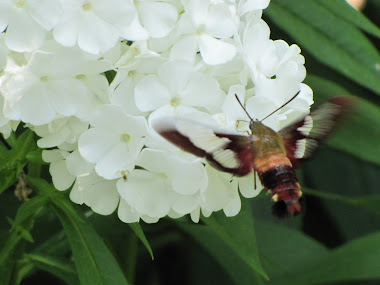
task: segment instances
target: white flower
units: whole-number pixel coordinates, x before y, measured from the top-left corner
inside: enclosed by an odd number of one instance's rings
[[[41,148],[48,148],[52,147],[59,146],[64,143],[73,144],[77,142],[81,134],[88,129],[89,123],[81,120],[75,117],[67,117],[63,118],[58,118],[48,124],[40,126],[36,126],[31,128],[35,131],[38,136],[43,137],[37,141],[37,145]]]
[[[208,185],[206,190],[202,194],[203,202],[201,206],[202,212],[205,216],[209,215],[213,212],[223,209],[223,210],[227,216],[235,216],[239,212],[241,207],[241,203],[240,198],[238,192],[238,183],[234,180],[231,181],[232,175],[227,173],[220,172],[214,168],[207,165],[206,167],[208,179]]]
[[[238,4],[238,11],[240,15],[244,15],[246,13],[253,11],[257,11],[257,10],[261,12],[264,9],[268,7],[270,0],[237,0]]]
[[[193,62],[192,58],[194,58],[196,53],[199,51],[205,63],[211,65],[215,65],[224,63],[232,59],[236,54],[236,47],[227,41],[236,33],[238,25],[235,7],[221,2],[215,3],[210,0],[182,0],[185,12],[180,19],[177,32],[182,35],[186,35],[173,46],[171,55],[173,59],[187,59]]]
[[[0,0],[0,31],[7,29],[5,36],[5,42],[9,49],[19,52],[32,51],[40,47],[44,41],[47,31],[51,30],[58,22],[62,13],[62,8],[59,0],[16,0]]]
[[[7,46],[6,46],[4,41],[5,37],[5,33],[1,33],[3,34],[0,34],[0,73],[3,71],[7,63],[7,57],[9,52]]]
[[[167,215],[172,211],[176,212],[181,216],[191,212],[199,206],[200,202],[199,193],[203,191],[207,184],[207,176],[204,167],[199,160],[191,161],[187,161],[165,152],[148,149],[144,149],[140,155],[137,164],[146,170],[137,169],[130,173],[126,181],[120,179],[117,185],[118,189],[121,196],[130,207],[140,214],[142,218],[145,216],[153,218],[161,218]]]
[[[259,96],[263,96],[268,97],[277,102],[279,106],[286,102],[284,98],[290,99],[294,94],[298,92],[300,88],[300,84],[306,75],[304,64],[304,58],[299,54],[300,50],[298,46],[294,45],[290,47],[283,41],[275,41],[269,40],[270,31],[268,25],[264,21],[255,19],[249,21],[243,35],[243,46],[244,58],[251,74],[251,79],[255,86],[255,93]]]
[[[94,54],[104,53],[115,46],[120,37],[131,40],[135,40],[135,38],[130,38],[131,28],[131,23],[137,17],[132,1],[114,0],[65,0],[63,7],[64,9],[63,18],[54,29],[54,37],[56,41],[65,46],[71,47],[78,43],[79,47],[85,51]]]
[[[116,180],[106,180],[101,177],[97,175],[94,172],[89,174],[78,177],[77,178],[73,187],[70,193],[70,199],[74,202],[78,204],[85,204],[91,208],[95,212],[102,215],[109,215],[114,212],[117,207],[119,203],[120,197],[117,191],[116,184]]]
[[[78,141],[79,150],[82,156],[88,161],[95,164],[96,173],[106,179],[112,179],[120,177],[120,171],[127,171],[131,172],[135,166],[135,162],[144,144],[144,138],[146,135],[146,120],[142,117],[131,116],[123,112],[119,106],[109,105],[105,105],[98,108],[91,121],[91,128],[82,134]]]
[[[162,108],[161,113],[173,112],[170,109],[181,106],[194,107],[202,107],[209,110],[217,108],[221,98],[221,91],[217,81],[208,75],[196,72],[190,63],[181,61],[169,61],[161,66],[156,75],[149,75],[143,78],[135,87],[135,97],[136,105],[142,112],[151,111]]]
[[[166,3],[164,1],[148,0],[143,1],[136,1],[135,5],[138,11],[139,19],[143,26],[147,31],[152,38],[161,38],[167,36],[174,28],[176,22],[178,18],[178,12],[176,8],[170,2]]]
[[[72,185],[76,178],[93,172],[94,166],[83,159],[77,150],[70,152],[62,150],[56,149],[54,150],[43,150],[42,155],[43,160],[50,163],[49,171],[52,177],[53,183],[56,189],[61,190],[66,190]]]
[[[263,188],[254,171],[242,178],[212,168],[207,162],[171,144],[152,129],[155,119],[167,117],[188,119],[244,135],[249,135],[249,117],[261,120],[281,106],[299,91],[295,99],[266,119],[264,124],[278,131],[293,120],[308,113],[312,101],[312,90],[302,83],[306,74],[303,57],[298,46],[271,40],[269,27],[261,18],[263,9],[267,7],[269,0],[66,0],[62,1],[54,0],[0,0],[0,30],[4,32],[0,36],[0,131],[6,137],[21,122],[41,137],[37,143],[40,148],[56,148],[43,151],[43,159],[50,164],[49,170],[55,187],[61,191],[71,188],[70,199],[75,203],[88,205],[94,212],[105,215],[111,214],[117,207],[120,220],[129,223],[144,221],[152,224],[164,217],[178,218],[188,214],[194,222],[198,222],[201,214],[206,217],[222,209],[227,216],[235,216],[240,210],[240,194],[247,199],[258,195]],[[250,116],[248,116],[238,102],[236,94]]]
[[[139,222],[140,218],[140,217],[139,213],[135,210],[127,203],[125,201],[122,197],[120,197],[120,201],[118,209],[118,216],[120,220],[126,223],[132,223]],[[155,221],[158,221],[158,217],[157,220]]]
[[[95,87],[91,88],[91,83],[101,90],[107,95],[108,83],[104,76],[98,74],[110,68],[109,64],[84,55],[80,50],[62,48],[56,45],[49,45],[45,51],[36,52],[27,65],[19,69],[8,81],[3,84],[3,93],[6,100],[4,112],[7,117],[13,120],[21,120],[36,125],[41,125],[49,123],[59,114],[63,116],[77,116],[84,119],[88,119],[93,110],[93,106],[101,102],[94,93]],[[91,78],[97,78],[93,81]]]

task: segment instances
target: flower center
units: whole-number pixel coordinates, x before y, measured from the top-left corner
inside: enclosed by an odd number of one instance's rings
[[[203,24],[199,26],[196,32],[196,35],[200,36],[200,35],[204,33],[205,29],[205,24],[204,26]]]
[[[157,174],[159,177],[160,178],[164,180],[168,179],[169,177],[168,178],[167,174],[163,173],[157,173]]]
[[[86,76],[83,74],[78,74],[76,77],[76,79],[80,80],[85,78]]]
[[[49,81],[49,77],[47,76],[44,76],[40,77],[40,79],[41,82],[45,82]]]
[[[25,6],[25,4],[26,4],[24,0],[20,0],[16,2],[16,6],[17,8],[21,8]]]
[[[175,97],[171,99],[170,104],[171,106],[175,107],[179,105],[180,103],[180,99],[177,97]]]
[[[82,8],[84,11],[88,11],[91,10],[92,6],[91,8],[91,3],[87,2],[83,4]]]
[[[128,143],[130,140],[130,135],[128,134],[122,134],[121,136],[121,140]]]

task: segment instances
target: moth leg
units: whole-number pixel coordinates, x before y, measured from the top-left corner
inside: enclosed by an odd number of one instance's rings
[[[258,189],[257,188],[256,179],[256,170],[253,171],[254,179],[254,190]]]

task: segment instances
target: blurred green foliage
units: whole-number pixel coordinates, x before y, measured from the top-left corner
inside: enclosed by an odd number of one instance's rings
[[[241,213],[233,218],[226,218],[221,212],[203,219],[200,224],[193,224],[186,218],[175,220],[166,219],[157,224],[123,224],[115,214],[109,216],[91,215],[85,206],[79,207],[70,202],[67,193],[58,192],[47,181],[40,178],[47,175],[47,167],[42,162],[34,134],[29,131],[14,135],[0,144],[0,284],[47,284],[52,282],[59,284],[255,284],[379,284],[380,276],[380,57],[380,1],[370,0],[362,14],[349,7],[344,0],[272,0],[269,8],[264,11],[264,18],[272,29],[271,39],[282,39],[300,46],[305,57],[308,74],[306,82],[313,89],[316,102],[331,96],[346,94],[359,98],[354,112],[334,136],[329,139],[312,161],[306,163],[297,171],[305,194],[305,210],[303,215],[285,220],[276,220],[270,214],[271,199],[264,193],[252,200],[243,199]],[[27,174],[28,186],[35,190],[28,201],[20,202],[14,195],[14,186],[24,169]]]

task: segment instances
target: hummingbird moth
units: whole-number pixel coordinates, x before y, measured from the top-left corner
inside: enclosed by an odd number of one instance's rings
[[[249,118],[249,124],[250,134],[229,133],[188,119],[172,118],[164,118],[155,120],[152,124],[157,133],[176,146],[196,156],[205,158],[212,166],[221,171],[227,172],[237,176],[245,176],[253,171],[256,179],[256,172],[263,186],[272,196],[274,202],[273,209],[273,214],[278,217],[297,214],[302,210],[298,199],[302,194],[294,168],[303,160],[310,157],[323,139],[331,132],[336,124],[347,111],[351,101],[349,97],[341,96],[328,99],[311,110],[310,114],[300,119],[277,132],[265,125],[263,121],[293,100],[299,93],[298,91],[289,101],[261,120],[252,119],[235,94],[235,97]]]

